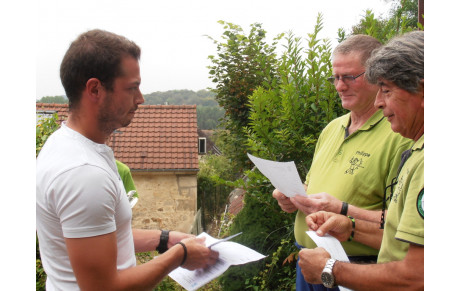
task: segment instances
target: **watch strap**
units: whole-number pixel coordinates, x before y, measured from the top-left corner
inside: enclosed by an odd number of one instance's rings
[[[169,239],[169,230],[161,230],[160,240],[159,244],[157,248],[157,251],[161,254],[167,251],[168,250],[168,246],[167,246]]]
[[[346,216],[348,212],[348,203],[346,202],[342,202],[342,206],[340,214],[343,215],[345,215]]]
[[[337,261],[336,259],[330,258],[326,263],[326,264],[323,270],[323,273],[329,273],[332,278],[333,283],[331,285],[329,281],[327,285],[326,282],[323,281],[323,285],[328,288],[333,288],[338,286],[335,280],[333,273],[333,268],[335,264]]]

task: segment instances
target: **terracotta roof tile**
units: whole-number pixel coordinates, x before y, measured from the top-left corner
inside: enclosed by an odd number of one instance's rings
[[[116,158],[126,164],[134,171],[154,171],[177,170],[189,170],[198,171],[198,141],[197,126],[196,105],[140,105],[130,125],[127,127],[119,129],[111,135],[107,144],[113,149]],[[68,104],[54,104],[36,103],[36,111],[57,111],[60,121],[67,119],[68,113]]]

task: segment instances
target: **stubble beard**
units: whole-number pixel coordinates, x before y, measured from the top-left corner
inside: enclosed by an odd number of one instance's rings
[[[98,124],[99,130],[105,134],[109,135],[115,130],[119,128],[128,126],[131,122],[132,119],[125,120],[121,119],[121,113],[119,113],[110,105],[113,105],[111,96],[108,96],[104,101],[104,102],[99,110],[98,115]]]

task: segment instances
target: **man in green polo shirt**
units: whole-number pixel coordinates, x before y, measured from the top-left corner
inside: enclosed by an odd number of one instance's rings
[[[117,169],[120,176],[123,182],[123,183],[126,193],[128,193],[132,190],[136,190],[132,176],[130,169],[127,165],[118,160],[116,160]]]
[[[377,264],[362,265],[335,261],[324,248],[304,249],[299,254],[299,262],[304,278],[311,283],[322,283],[328,287],[340,285],[355,290],[424,290],[424,284],[424,35],[423,31],[415,31],[396,38],[374,53],[367,63],[366,76],[370,82],[379,85],[379,92],[375,101],[375,106],[383,111],[384,115],[391,124],[392,130],[414,141],[413,146],[403,155],[397,176],[389,185],[390,204],[386,217],[382,215],[384,230],[380,229],[378,224],[358,219],[350,219],[345,216],[334,213],[322,211],[309,215],[306,220],[307,224],[321,236],[328,232],[341,241],[352,240],[380,249]]]
[[[322,210],[340,213],[362,219],[378,222],[381,214],[376,210],[382,209],[385,187],[396,174],[400,157],[403,151],[409,148],[412,142],[393,132],[388,121],[384,117],[382,111],[373,106],[379,86],[369,83],[364,76],[365,70],[365,63],[374,49],[381,47],[381,43],[373,37],[362,35],[356,35],[350,37],[335,48],[332,60],[333,76],[329,79],[335,86],[341,99],[342,105],[349,113],[332,121],[322,132],[317,143],[312,164],[306,178],[305,184],[308,197],[297,196],[293,198],[288,198],[276,189],[273,194],[281,208],[287,212],[297,211],[295,226],[296,245],[300,248],[313,248],[317,246],[306,234],[308,227],[305,222],[306,215]],[[350,260],[369,263],[377,260],[378,249],[353,241],[342,243]],[[297,265],[297,275],[296,290],[325,290],[323,285],[310,285],[302,278],[301,269]]]

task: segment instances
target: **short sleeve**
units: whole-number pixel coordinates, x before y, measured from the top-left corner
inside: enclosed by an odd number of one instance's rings
[[[76,238],[96,236],[109,233],[116,230],[115,216],[115,208],[118,203],[117,192],[119,191],[116,183],[106,171],[96,166],[90,165],[85,165],[70,170],[58,176],[51,186],[49,200],[50,206],[54,208],[62,226],[62,231],[65,238]]]
[[[404,210],[401,217],[395,237],[398,239],[403,241],[420,245],[424,245],[424,215],[423,211],[424,185],[424,164],[423,160],[415,171],[409,185],[408,192],[404,205]]]

